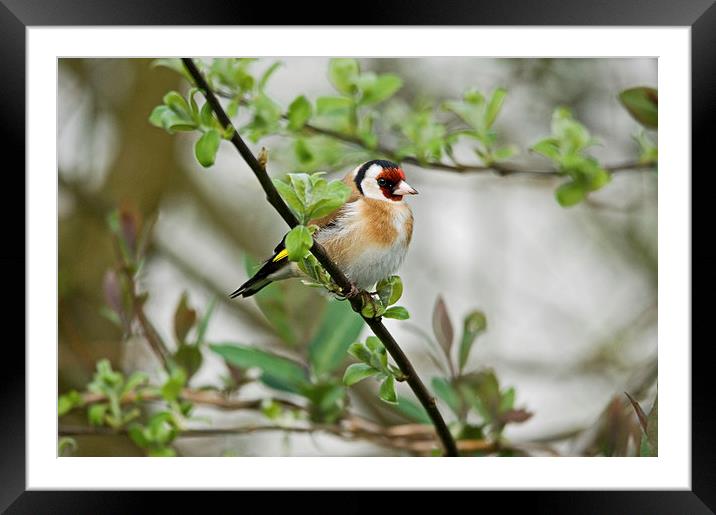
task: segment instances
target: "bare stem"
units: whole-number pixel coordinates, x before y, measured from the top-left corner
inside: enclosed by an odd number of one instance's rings
[[[298,226],[298,221],[278,193],[264,168],[249,149],[231,122],[216,96],[191,58],[182,58],[183,63],[199,89],[203,90],[207,100],[224,129],[232,130],[231,141],[259,181],[265,191],[267,199],[290,227]],[[457,445],[436,405],[435,399],[431,396],[407,357],[389,332],[378,318],[362,317],[381,341],[400,369],[407,377],[407,382],[428,414],[444,447],[447,456],[458,456]],[[344,293],[354,291],[354,287],[347,277],[328,256],[324,248],[314,240],[311,252],[326,270]],[[362,307],[360,296],[354,296],[349,299],[354,311],[360,314]]]

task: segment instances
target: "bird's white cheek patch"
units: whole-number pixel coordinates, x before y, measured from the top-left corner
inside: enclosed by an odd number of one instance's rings
[[[374,178],[368,178],[363,181],[362,186],[364,196],[368,198],[387,201],[388,200],[385,196],[376,182]]]
[[[368,198],[381,200],[390,201],[383,193],[377,183],[377,177],[383,170],[380,165],[374,164],[366,171],[363,181],[361,183],[361,188],[363,191],[363,195]]]

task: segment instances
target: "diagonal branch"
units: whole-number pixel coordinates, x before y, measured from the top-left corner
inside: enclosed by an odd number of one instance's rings
[[[225,130],[232,129],[231,141],[263,187],[268,201],[277,211],[288,225],[293,228],[298,225],[298,221],[278,193],[264,168],[249,149],[234,127],[222,106],[191,58],[183,58],[182,60],[187,70],[194,80],[197,87],[203,91],[209,104]],[[425,386],[407,357],[379,318],[368,318],[361,315],[367,324],[383,344],[405,376],[408,384],[428,414],[444,447],[447,456],[458,456],[457,446],[442,416],[437,408],[435,400]],[[333,261],[328,256],[324,248],[314,240],[311,252],[326,270],[345,294],[355,291],[355,287]],[[355,312],[361,313],[362,302],[359,296],[351,296],[349,300]]]

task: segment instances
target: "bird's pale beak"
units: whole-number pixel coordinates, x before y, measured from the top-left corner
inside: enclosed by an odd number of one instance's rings
[[[400,181],[396,187],[393,191],[393,195],[413,195],[418,194],[418,191],[416,190],[405,181]]]

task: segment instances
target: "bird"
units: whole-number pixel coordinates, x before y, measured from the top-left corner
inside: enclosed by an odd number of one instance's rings
[[[408,184],[403,169],[396,163],[388,160],[374,159],[357,166],[342,179],[351,190],[349,198],[342,206],[332,213],[309,223],[318,226],[314,239],[324,247],[328,255],[359,290],[367,291],[378,282],[394,274],[403,262],[412,238],[414,220],[412,212],[403,197],[418,194],[417,190]],[[284,244],[285,237],[275,248],[273,255],[265,261],[255,274],[231,294],[231,298],[252,296],[273,282],[293,277],[299,277],[303,274],[295,263],[288,260],[288,253]]]

